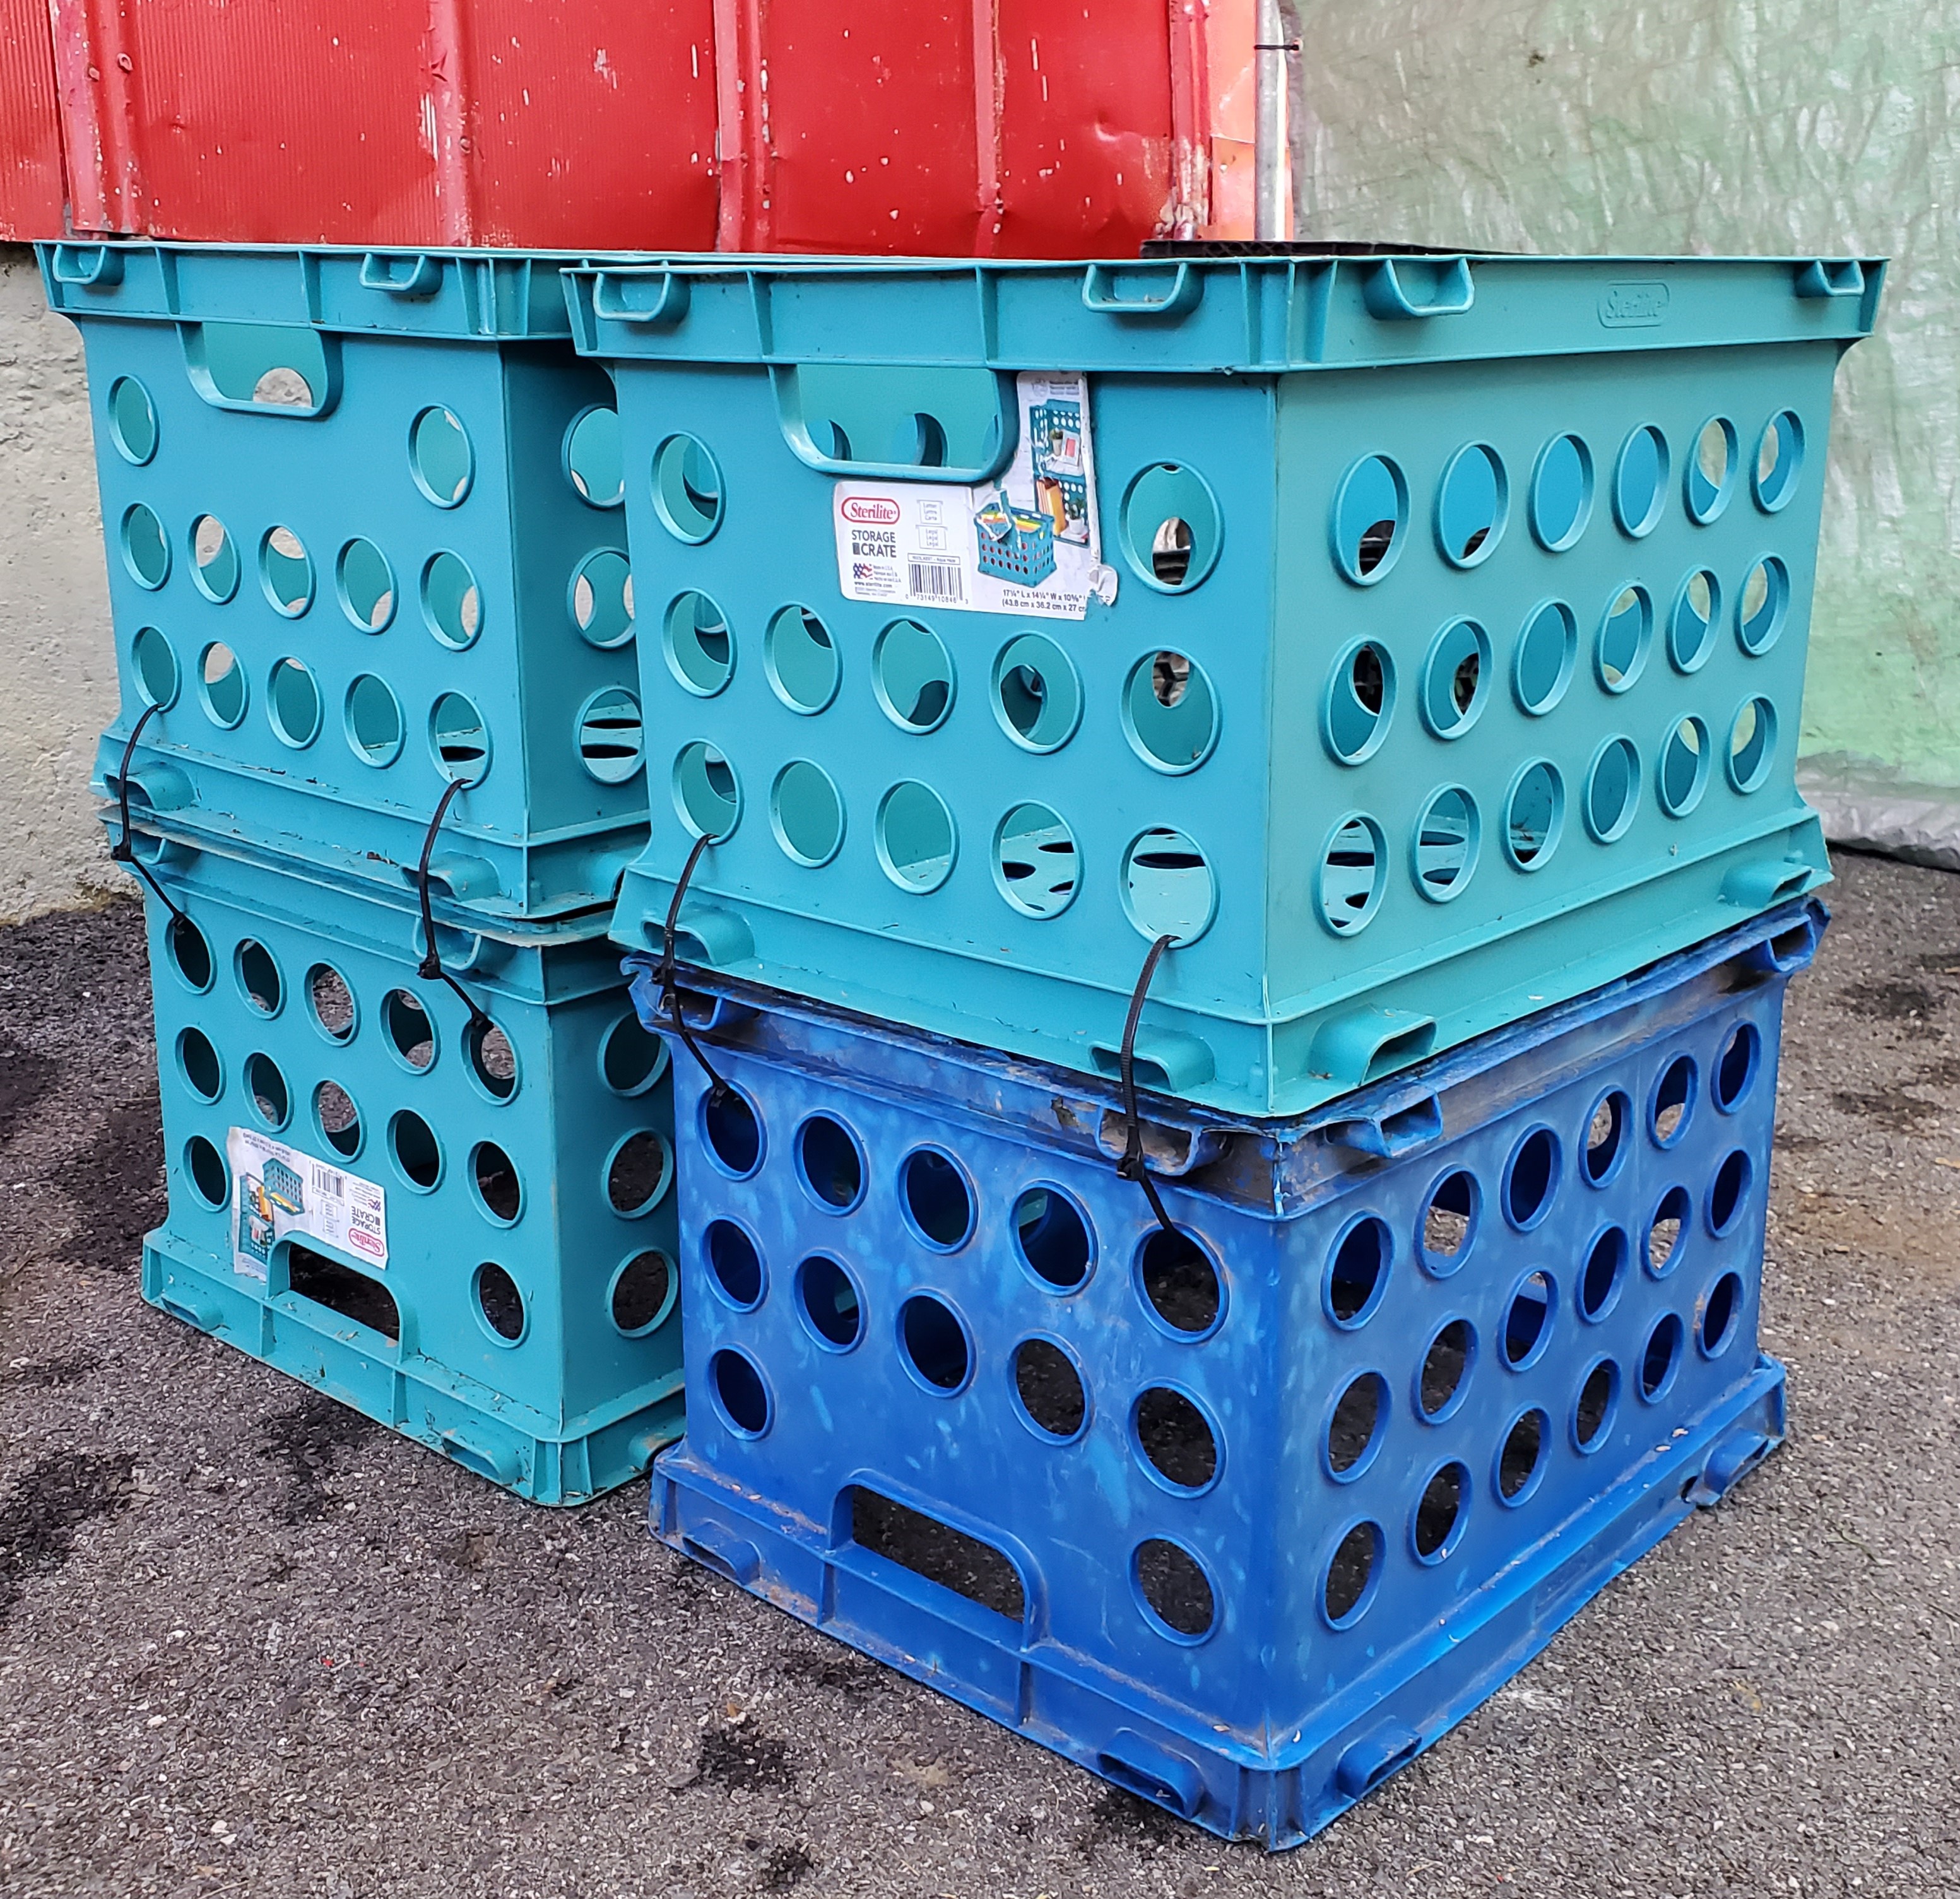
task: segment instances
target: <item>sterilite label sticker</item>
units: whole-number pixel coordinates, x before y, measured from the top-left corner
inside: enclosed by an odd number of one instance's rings
[[[382,1187],[253,1131],[234,1127],[228,1131],[226,1150],[234,1182],[234,1271],[263,1280],[276,1245],[291,1234],[300,1234],[379,1270],[385,1270],[388,1258],[384,1191]]]
[[[848,599],[899,606],[1083,619],[1092,596],[1109,604],[1115,597],[1116,574],[1101,562],[1087,377],[1078,374],[1023,372],[1017,376],[1018,444],[1010,465],[997,479],[973,487],[928,482],[838,480],[833,491],[833,513],[840,589]]]

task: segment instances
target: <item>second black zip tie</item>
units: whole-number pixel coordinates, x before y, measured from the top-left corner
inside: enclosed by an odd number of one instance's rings
[[[1142,1008],[1155,970],[1164,953],[1175,943],[1175,937],[1168,934],[1158,937],[1150,948],[1131,996],[1119,1051],[1120,1074],[1127,1128],[1125,1150],[1115,1168],[1119,1177],[1138,1182],[1160,1227],[1166,1233],[1177,1237],[1179,1231],[1168,1216],[1145,1159],[1134,1070],[1134,1048]]]
[[[415,876],[425,941],[425,953],[416,971],[420,979],[444,982],[463,1004],[469,1013],[466,1031],[480,1036],[495,1026],[491,1017],[441,962],[429,892],[429,866],[437,836],[451,803],[461,792],[482,782],[453,778],[438,802],[425,838]]]
[[[704,853],[717,839],[705,832],[697,838],[676,882],[664,922],[662,955],[655,973],[667,1015],[676,1032],[711,1083],[710,1102],[718,1106],[735,1092],[711,1064],[685,1021],[679,988],[675,980],[678,918],[688,887]]]
[[[125,748],[117,780],[120,836],[110,852],[112,860],[126,865],[134,870],[161,901],[175,923],[189,924],[186,914],[173,902],[155,876],[137,855],[134,848],[129,800],[129,773],[136,747],[145,728],[163,709],[161,705],[152,701],[139,717],[131,732]]]

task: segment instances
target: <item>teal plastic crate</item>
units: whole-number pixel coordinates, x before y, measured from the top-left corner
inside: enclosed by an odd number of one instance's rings
[[[169,1187],[168,1217],[145,1242],[142,1290],[149,1302],[530,1499],[549,1503],[580,1502],[633,1478],[682,1427],[682,1379],[670,1072],[664,1048],[639,1026],[601,922],[535,928],[521,937],[437,926],[444,966],[462,991],[419,976],[422,921],[413,907],[355,896],[272,864],[146,839],[141,854],[182,915],[149,899],[148,927]]]
[[[1076,265],[710,261],[565,272],[578,347],[612,367],[619,391],[628,539],[642,581],[641,695],[652,731],[650,843],[622,888],[619,940],[657,948],[679,873],[705,834],[680,917],[684,959],[799,994],[1089,1072],[1114,1073],[1129,998],[1151,943],[1166,937],[1135,1043],[1144,1085],[1240,1113],[1290,1114],[1686,946],[1825,881],[1823,841],[1793,781],[1834,365],[1874,320],[1882,266],[1860,260],[1292,257]],[[1054,578],[1012,585],[982,539],[997,494],[1078,552]]]
[[[49,304],[80,327],[87,358],[122,696],[95,764],[97,789],[111,793],[135,723],[154,707],[130,765],[138,806],[196,825],[216,841],[254,844],[375,883],[402,886],[444,790],[461,779],[433,867],[444,890],[492,919],[552,915],[606,901],[645,837],[645,776],[611,383],[571,348],[555,259],[482,253],[383,253],[163,246],[44,244],[40,252]]]

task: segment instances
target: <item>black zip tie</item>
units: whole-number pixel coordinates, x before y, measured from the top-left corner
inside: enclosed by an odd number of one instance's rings
[[[682,903],[702,856],[716,838],[705,832],[697,838],[676,883],[664,923],[662,956],[655,972],[666,1010],[677,1035],[711,1082],[711,1102],[718,1106],[735,1092],[710,1063],[685,1021],[679,986],[675,981],[677,921]]]
[[[416,970],[420,979],[444,982],[463,1004],[469,1013],[466,1032],[480,1035],[495,1026],[491,1017],[441,962],[429,889],[429,865],[435,841],[450,805],[459,794],[483,781],[480,778],[476,781],[452,779],[438,803],[425,837],[416,875],[421,916],[425,937],[425,953]]]
[[[138,719],[126,743],[118,777],[120,837],[110,851],[111,860],[133,869],[165,906],[175,923],[189,924],[188,916],[171,899],[154,875],[135,854],[132,841],[132,829],[129,806],[129,772],[137,744],[147,724],[164,709],[159,703],[151,702]]]
[[[1149,950],[1131,998],[1119,1051],[1120,1072],[1126,1121],[1125,1150],[1115,1169],[1119,1177],[1138,1182],[1160,1227],[1176,1237],[1179,1231],[1168,1216],[1145,1161],[1134,1070],[1134,1048],[1142,1008],[1157,965],[1176,939],[1169,933],[1157,938]]]

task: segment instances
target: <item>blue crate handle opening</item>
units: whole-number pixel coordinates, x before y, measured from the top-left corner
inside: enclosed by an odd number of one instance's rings
[[[1179,319],[1196,307],[1201,295],[1204,278],[1186,262],[1178,262],[1171,277],[1169,290],[1158,297],[1125,297],[1114,292],[1114,266],[1102,263],[1090,263],[1086,269],[1081,294],[1084,307],[1093,312],[1122,316]],[[1162,281],[1163,272],[1145,271],[1153,281]],[[1123,266],[1125,275],[1136,275],[1137,266]]]
[[[664,328],[678,324],[687,315],[692,293],[689,278],[670,269],[656,274],[640,269],[622,275],[602,270],[594,272],[592,285],[592,306],[594,315],[601,319]],[[633,294],[637,286],[657,285],[657,293],[651,301],[636,301]]]
[[[1795,294],[1803,298],[1862,297],[1866,285],[1863,266],[1857,260],[1819,260],[1808,262],[1798,271]]]
[[[1411,298],[1401,282],[1395,259],[1383,259],[1370,271],[1363,289],[1364,301],[1372,315],[1381,320],[1409,320],[1465,313],[1473,307],[1475,288],[1468,258],[1459,256],[1439,265],[1435,294],[1430,301],[1420,303]]]
[[[794,365],[772,364],[769,371],[783,440],[799,461],[820,473],[853,479],[931,482],[964,486],[976,485],[998,476],[1011,460],[1018,442],[1018,404],[1014,376],[1006,372],[991,372],[994,409],[988,426],[982,460],[972,466],[930,462],[870,461],[826,451],[813,435],[804,412],[799,376]]]
[[[124,275],[125,253],[120,248],[110,246],[61,243],[54,247],[50,270],[56,283],[89,290],[107,290],[120,285]]]
[[[363,257],[358,279],[362,288],[380,291],[405,300],[425,299],[434,295],[441,285],[442,259],[425,253],[402,256],[371,251]]]
[[[339,403],[342,382],[339,337],[310,325],[258,323],[211,323],[186,322],[177,326],[188,380],[199,398],[211,407],[236,412],[298,421],[317,420],[330,413]],[[224,350],[225,337],[249,333],[259,336],[281,332],[296,339],[281,362],[267,364],[267,368],[285,367],[300,376],[313,400],[310,404],[256,399],[256,396],[228,394],[220,382],[214,358]],[[216,332],[219,351],[214,352],[210,331]]]

